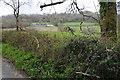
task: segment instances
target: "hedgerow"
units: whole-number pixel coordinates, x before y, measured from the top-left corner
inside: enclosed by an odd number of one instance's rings
[[[118,79],[120,75],[120,48],[119,41],[117,44],[112,42],[108,44],[108,41],[107,43],[98,39],[96,39],[88,37],[80,37],[80,36],[69,38],[71,39],[60,39],[55,36],[50,36],[47,34],[43,34],[32,32],[6,32],[4,33],[3,34],[3,42],[8,44],[3,44],[3,57],[7,58],[14,62],[17,68],[21,69],[27,72],[30,77],[35,78],[76,78],[85,79],[85,80],[93,78],[94,79],[99,77],[101,78],[105,78],[105,80],[112,78],[113,79],[114,78]],[[39,42],[39,48],[35,49],[38,45],[35,40],[32,36],[38,37],[37,38]],[[7,35],[10,33],[12,33],[10,37]],[[32,47],[33,49],[30,48]]]

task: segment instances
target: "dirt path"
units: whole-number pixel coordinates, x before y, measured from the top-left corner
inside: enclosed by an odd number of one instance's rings
[[[22,71],[17,70],[14,65],[7,60],[6,59],[2,59],[2,70],[0,70],[1,73],[2,71],[2,75],[1,74],[0,77],[2,76],[3,79],[4,78],[28,78],[28,76]],[[1,63],[0,62],[0,64],[1,64]]]

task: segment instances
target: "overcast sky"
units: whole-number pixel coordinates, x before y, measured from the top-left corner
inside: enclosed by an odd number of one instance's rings
[[[63,12],[64,13],[66,9],[69,5],[71,0],[68,0],[62,4],[56,5],[53,7],[49,7],[43,8],[42,12],[39,6],[41,5],[39,4],[42,4],[47,3],[45,4],[50,3],[51,0],[27,0],[30,1],[29,5],[25,5],[20,8],[20,14],[36,14],[51,13],[55,13],[55,12],[59,13]],[[98,0],[77,0],[79,7],[79,8],[83,8],[84,5],[85,9],[85,10],[92,11],[92,12],[96,12],[96,7],[98,12],[99,10],[99,5]],[[0,16],[3,15],[13,14],[13,11],[11,7],[4,5],[1,1],[0,6]],[[60,0],[52,0],[55,1],[62,1]],[[24,1],[28,1],[26,0],[21,0]],[[6,0],[8,1],[10,0]],[[117,0],[119,1],[120,1],[120,0]]]

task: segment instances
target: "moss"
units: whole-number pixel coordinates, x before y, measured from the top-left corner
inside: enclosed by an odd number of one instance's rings
[[[117,13],[116,8],[116,3],[110,2],[100,2],[100,20],[101,18],[100,23],[102,35],[100,36],[104,37],[108,39],[108,38],[112,40],[116,40],[117,38],[117,34],[116,30],[117,32],[116,21],[116,16],[117,18],[116,13]]]

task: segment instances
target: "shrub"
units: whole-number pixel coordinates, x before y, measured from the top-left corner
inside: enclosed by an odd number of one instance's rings
[[[4,32],[3,35],[3,41],[4,43],[8,43],[20,49],[30,51],[35,51],[37,44],[34,38],[31,34],[28,33],[30,32],[18,32],[10,31],[8,32]],[[10,35],[9,36],[9,34],[10,34]]]
[[[70,61],[68,62],[75,61],[77,62],[75,64],[79,63],[83,63],[80,68],[76,69],[76,71],[86,73],[93,75],[97,75],[101,77],[102,78],[119,78],[119,74],[120,72],[119,68],[120,64],[120,47],[113,46],[109,45],[106,43],[92,38],[80,37],[74,37],[63,46],[62,47],[63,51],[63,55],[66,56],[67,54],[68,58],[63,62],[67,61],[65,62]]]
[[[59,40],[61,39],[59,39],[54,36],[50,36],[47,34],[43,34],[33,31],[22,31],[18,32],[12,31],[5,31],[7,32],[3,32],[3,40],[2,38],[3,43],[8,43],[13,46],[17,47],[17,48],[22,50],[24,51],[28,51],[35,52],[38,56],[42,54],[44,55],[44,60],[45,58],[47,59],[49,57],[53,57],[57,55],[55,51],[56,51],[59,46],[61,41]],[[10,37],[9,35],[10,33]]]

